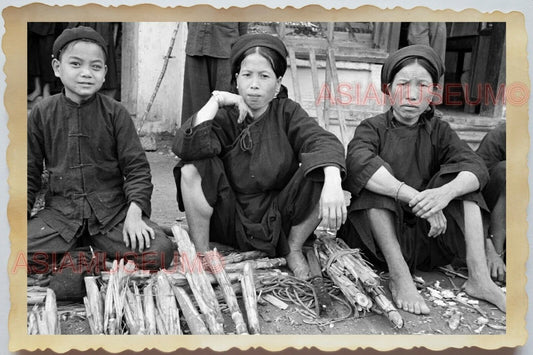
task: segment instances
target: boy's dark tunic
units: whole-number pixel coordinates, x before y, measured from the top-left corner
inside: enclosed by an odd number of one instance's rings
[[[193,163],[202,177],[202,188],[209,204],[215,209],[211,220],[211,231],[210,240],[236,246],[242,249],[259,249],[271,254],[283,255],[289,252],[286,239],[291,227],[303,221],[318,203],[323,183],[323,167],[332,165],[340,168],[343,177],[345,172],[343,146],[333,134],[324,130],[296,103],[289,99],[273,99],[265,113],[254,121],[249,116],[243,124],[237,124],[238,111],[233,108],[221,108],[214,119],[191,128],[193,116],[178,131],[173,150],[183,160],[174,170],[177,185],[180,208],[183,209],[180,187],[180,167],[187,163]]]
[[[28,222],[28,252],[64,252],[75,246],[76,239],[85,233],[94,238],[101,249],[110,252],[120,251],[122,255],[128,251],[122,240],[122,225],[130,203],[135,202],[141,209],[146,217],[150,217],[152,185],[149,165],[132,121],[124,107],[116,101],[98,93],[82,104],[77,104],[61,93],[42,101],[31,111],[28,121],[28,218],[40,187],[44,161],[49,172],[49,187],[45,199],[46,207]],[[149,251],[167,253],[171,260],[172,248],[165,238],[155,238]],[[151,221],[150,225],[160,237],[162,231]],[[157,255],[157,261],[162,262],[161,258]]]
[[[352,193],[348,220],[339,233],[350,245],[363,248],[379,261],[384,261],[374,241],[366,211],[371,208],[386,209],[392,211],[396,217],[396,230],[403,254],[410,268],[418,267],[429,268],[451,261],[454,256],[464,257],[464,214],[462,204],[459,200],[473,200],[482,208],[486,208],[483,198],[476,192],[465,195],[451,202],[443,211],[448,221],[446,234],[435,238],[428,238],[429,223],[415,216],[407,204],[397,202],[392,198],[371,192],[364,187],[379,167],[384,166],[399,180],[420,191],[440,186],[454,179],[460,171],[469,171],[476,175],[482,188],[488,180],[487,170],[481,159],[461,140],[448,124],[433,116],[433,111],[423,114],[415,126],[407,126],[396,121],[391,110],[387,112],[365,120],[357,127],[353,138],[348,147],[347,162],[347,176],[343,186]]]

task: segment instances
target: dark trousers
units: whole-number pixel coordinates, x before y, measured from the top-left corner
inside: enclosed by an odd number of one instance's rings
[[[50,227],[37,215],[28,221],[27,238],[27,249],[30,267],[33,261],[31,260],[37,257],[41,259],[45,256],[52,264],[54,260],[59,261],[62,255],[68,252],[74,252],[76,248],[91,245],[95,251],[103,252],[110,260],[124,258],[133,260],[139,268],[157,270],[161,268],[168,268],[174,256],[174,248],[172,243],[166,236],[162,229],[155,223],[143,217],[143,220],[155,231],[155,239],[150,241],[150,247],[140,252],[138,250],[132,250],[125,246],[122,232],[124,224],[120,223],[104,234],[89,235],[85,226],[80,227],[75,237],[69,242],[65,241],[58,232]]]

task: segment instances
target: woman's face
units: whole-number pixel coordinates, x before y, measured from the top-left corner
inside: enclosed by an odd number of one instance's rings
[[[255,118],[265,112],[271,100],[276,96],[281,84],[281,78],[277,78],[273,70],[271,65],[267,59],[258,53],[252,53],[244,58],[241,64],[240,72],[237,75],[237,88],[239,93],[244,99],[246,103],[250,108]]]
[[[418,121],[419,117],[428,107],[434,95],[434,87],[432,78],[428,71],[418,63],[412,63],[407,65],[398,72],[389,86],[389,96],[394,115],[400,122],[410,125],[414,124]]]

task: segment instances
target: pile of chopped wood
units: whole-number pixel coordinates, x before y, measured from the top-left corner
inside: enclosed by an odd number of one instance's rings
[[[317,253],[322,266],[335,285],[339,287],[343,294],[356,311],[365,311],[374,310],[379,313],[385,313],[395,327],[400,328],[403,326],[403,320],[400,314],[389,299],[385,295],[380,284],[380,279],[368,262],[364,260],[358,249],[350,249],[342,239],[323,237],[318,239],[315,245],[315,253]]]
[[[286,265],[285,258],[267,258],[264,253],[256,251],[222,254],[215,249],[203,254],[198,254],[186,230],[176,225],[171,228],[178,247],[179,260],[168,270],[162,270],[156,273],[136,269],[133,262],[114,261],[111,271],[85,278],[86,294],[84,299],[85,313],[92,334],[168,334],[260,334],[261,330],[256,303],[266,301],[283,308],[288,307],[287,303],[293,303],[298,313],[317,322],[304,322],[314,324],[341,321],[358,312],[374,311],[385,314],[396,327],[403,326],[403,320],[392,304],[385,296],[380,286],[380,279],[357,250],[350,249],[340,240],[329,238],[318,238],[314,245],[314,252],[327,276],[324,280],[324,285],[331,296],[349,310],[344,316],[329,319],[319,312],[317,292],[311,282],[299,280],[278,269]],[[47,312],[35,309],[28,315],[28,327],[30,334],[59,331],[57,313],[54,322],[48,320],[49,326],[41,330],[39,319],[51,319]],[[46,301],[45,309],[55,308],[55,297],[32,292],[32,304],[41,304]],[[224,322],[223,312],[229,315],[230,321]],[[48,293],[53,291],[40,287]]]
[[[60,331],[59,319],[57,311],[56,298],[54,291],[49,288],[35,287],[27,293],[32,296],[28,300],[28,305],[33,305],[32,309],[28,311],[27,320],[27,330],[29,335],[35,335],[39,334],[46,335],[61,334]]]

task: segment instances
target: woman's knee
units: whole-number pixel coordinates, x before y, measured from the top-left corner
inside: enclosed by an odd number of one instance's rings
[[[192,164],[187,164],[182,167],[181,168],[181,184],[185,184],[187,186],[191,186],[201,181],[201,177],[196,167]]]

